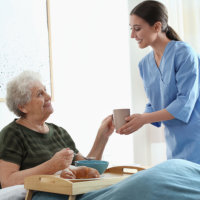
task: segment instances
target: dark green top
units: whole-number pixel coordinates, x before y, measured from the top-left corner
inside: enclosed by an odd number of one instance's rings
[[[0,159],[14,163],[19,165],[21,170],[31,168],[40,164],[50,159],[57,152],[64,148],[68,147],[76,153],[78,153],[74,142],[66,130],[51,123],[46,123],[49,128],[49,132],[45,134],[42,134],[16,123],[15,120],[3,128],[0,134]]]

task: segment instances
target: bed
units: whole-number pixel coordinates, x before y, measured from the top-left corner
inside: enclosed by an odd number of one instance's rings
[[[76,200],[137,200],[200,200],[200,165],[189,161],[178,159],[173,159],[164,162],[153,167],[145,170],[140,171],[132,175],[117,183],[107,187],[97,190],[85,193],[85,194],[77,196]],[[20,196],[16,198],[12,198],[12,200],[17,199],[22,199],[22,197],[26,192],[23,188],[23,186],[15,186],[9,191],[10,188],[6,188],[0,191],[0,200],[5,199],[5,196],[1,196],[4,192],[11,193],[19,191]],[[52,199],[52,193],[38,192],[34,194],[33,200],[45,199],[46,200]],[[66,195],[62,197],[58,195],[56,199],[62,200],[66,199]]]

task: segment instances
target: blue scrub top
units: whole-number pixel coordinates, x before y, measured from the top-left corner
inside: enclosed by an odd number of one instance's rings
[[[200,83],[199,72],[200,58],[192,48],[187,43],[180,41],[170,41],[166,47],[159,66],[158,68],[154,57],[154,52],[152,51],[140,61],[139,66],[140,73],[144,83],[144,86],[149,102],[146,106],[145,112],[153,112],[165,109],[175,117],[175,119],[162,122],[165,126],[165,135],[167,146],[167,159],[178,158],[185,159],[200,164],[200,100],[199,93]],[[152,124],[158,127],[162,125],[160,121]]]

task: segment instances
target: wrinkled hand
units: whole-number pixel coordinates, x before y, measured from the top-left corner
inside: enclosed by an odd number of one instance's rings
[[[118,130],[116,132],[120,134],[124,134],[126,135],[131,134],[131,133],[136,131],[144,125],[145,123],[144,119],[142,114],[134,114],[126,118],[127,123]]]
[[[103,120],[99,129],[99,133],[102,135],[104,135],[108,137],[112,134],[114,130],[114,126],[113,122],[112,115],[110,115]]]
[[[74,152],[70,149],[69,148],[65,148],[60,151],[54,154],[54,155],[50,160],[50,167],[54,169],[53,170],[57,171],[62,170],[68,167],[69,167],[69,166],[72,162],[74,156]]]
[[[76,177],[74,173],[72,172],[70,168],[67,168],[63,170],[62,171],[60,175],[60,177],[68,179],[76,179]]]
[[[71,169],[69,168],[63,170],[60,176],[63,178],[72,179],[82,179],[95,178],[99,178],[100,176],[99,172],[96,169],[87,167],[85,166],[78,166],[80,167],[75,167]]]

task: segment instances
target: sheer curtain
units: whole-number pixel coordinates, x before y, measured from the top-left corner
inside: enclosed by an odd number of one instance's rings
[[[199,38],[200,32],[200,27],[199,23],[200,13],[200,1],[198,0],[163,0],[162,2],[166,5],[168,9],[169,19],[169,25],[170,25],[175,29],[182,39],[183,40],[187,42],[199,53],[200,53],[200,36]]]
[[[168,9],[169,21],[169,25],[176,31],[183,41],[188,43],[200,54],[200,26],[198,21],[200,17],[200,0],[160,0],[160,2],[164,3]],[[151,125],[147,125],[143,127],[133,135],[134,139],[134,157],[135,163],[139,163],[143,165],[154,165],[166,159],[164,134],[163,127],[158,129]],[[140,77],[137,66],[140,59],[150,51],[149,47],[144,50],[139,50],[138,46],[134,40],[130,38],[131,71],[132,97],[132,103],[134,112],[143,112],[146,101],[147,103],[145,92],[144,94],[143,84]],[[133,7],[143,0],[128,0],[129,12],[131,11]]]

